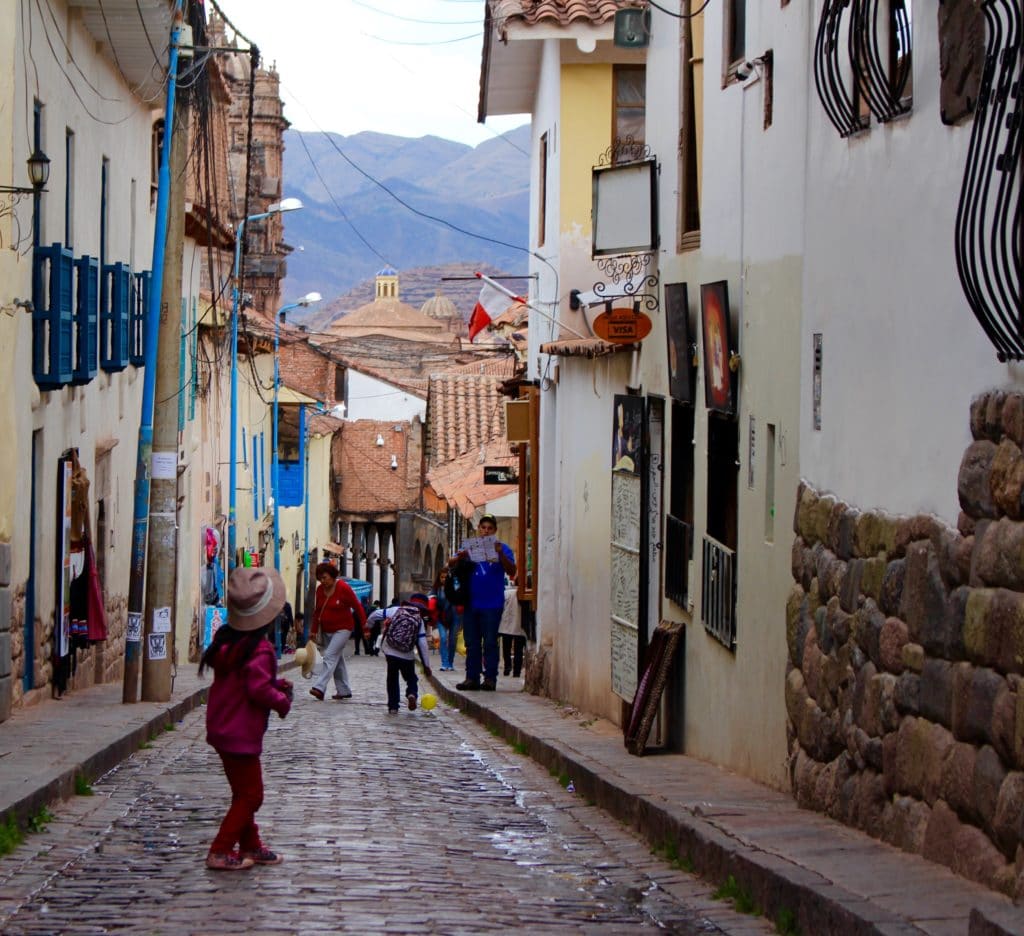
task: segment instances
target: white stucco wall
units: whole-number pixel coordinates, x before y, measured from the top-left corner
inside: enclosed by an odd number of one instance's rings
[[[410,420],[414,417],[424,418],[426,411],[426,400],[391,384],[349,368],[347,374],[347,395],[346,418],[353,420],[362,419],[389,420]]]
[[[939,53],[934,11],[915,3],[913,111],[908,115],[847,140],[840,139],[812,93],[808,133],[805,292],[805,319],[801,338],[802,426],[800,457],[803,473],[815,485],[862,509],[880,508],[898,514],[929,512],[954,525],[958,514],[957,471],[969,440],[968,419],[971,396],[994,387],[1021,389],[1024,379],[1019,366],[1001,365],[966,303],[957,275],[954,254],[954,225],[972,123],[969,118],[953,128],[942,124],[939,113]],[[812,334],[823,335],[822,430],[811,431]]]

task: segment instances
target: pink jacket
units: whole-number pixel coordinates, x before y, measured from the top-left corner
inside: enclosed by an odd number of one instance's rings
[[[249,659],[239,666],[237,662],[238,653],[246,641],[224,646],[213,660],[214,680],[207,699],[207,742],[220,752],[239,755],[259,755],[262,751],[263,737],[267,729],[270,710],[276,711],[282,719],[290,711],[291,699],[282,689],[283,683],[276,678],[277,663],[273,647],[267,639],[261,639]]]

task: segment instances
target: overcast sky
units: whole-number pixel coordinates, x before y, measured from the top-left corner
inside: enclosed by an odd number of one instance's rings
[[[410,137],[432,134],[474,145],[528,121],[528,116],[492,119],[485,127],[476,122],[482,42],[483,0],[296,0],[220,0],[220,5],[234,25],[260,48],[265,66],[276,62],[287,119],[298,130],[327,130],[347,135],[366,129]]]

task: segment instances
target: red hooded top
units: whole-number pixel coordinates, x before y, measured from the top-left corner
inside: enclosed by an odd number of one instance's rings
[[[277,663],[274,649],[268,640],[261,639],[248,659],[240,666],[237,661],[245,640],[223,646],[213,659],[214,680],[207,699],[207,742],[220,752],[238,755],[259,755],[262,751],[263,737],[267,729],[270,710],[276,711],[282,719],[290,711],[291,699],[282,689],[283,682],[276,678]]]

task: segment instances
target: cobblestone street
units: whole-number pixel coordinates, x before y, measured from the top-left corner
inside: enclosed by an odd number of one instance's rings
[[[344,703],[315,703],[300,679],[293,712],[285,722],[273,717],[264,752],[266,799],[259,817],[264,840],[287,857],[283,865],[230,874],[207,871],[202,860],[227,803],[227,785],[215,754],[204,742],[204,710],[198,710],[94,785],[93,796],[78,796],[56,809],[47,827],[0,861],[0,931],[10,934],[305,932],[471,933],[502,929],[615,933],[644,928],[680,933],[768,933],[771,926],[711,899],[708,886],[651,855],[646,845],[477,724],[449,707],[386,716],[383,661],[358,657],[349,664],[356,698]]]

